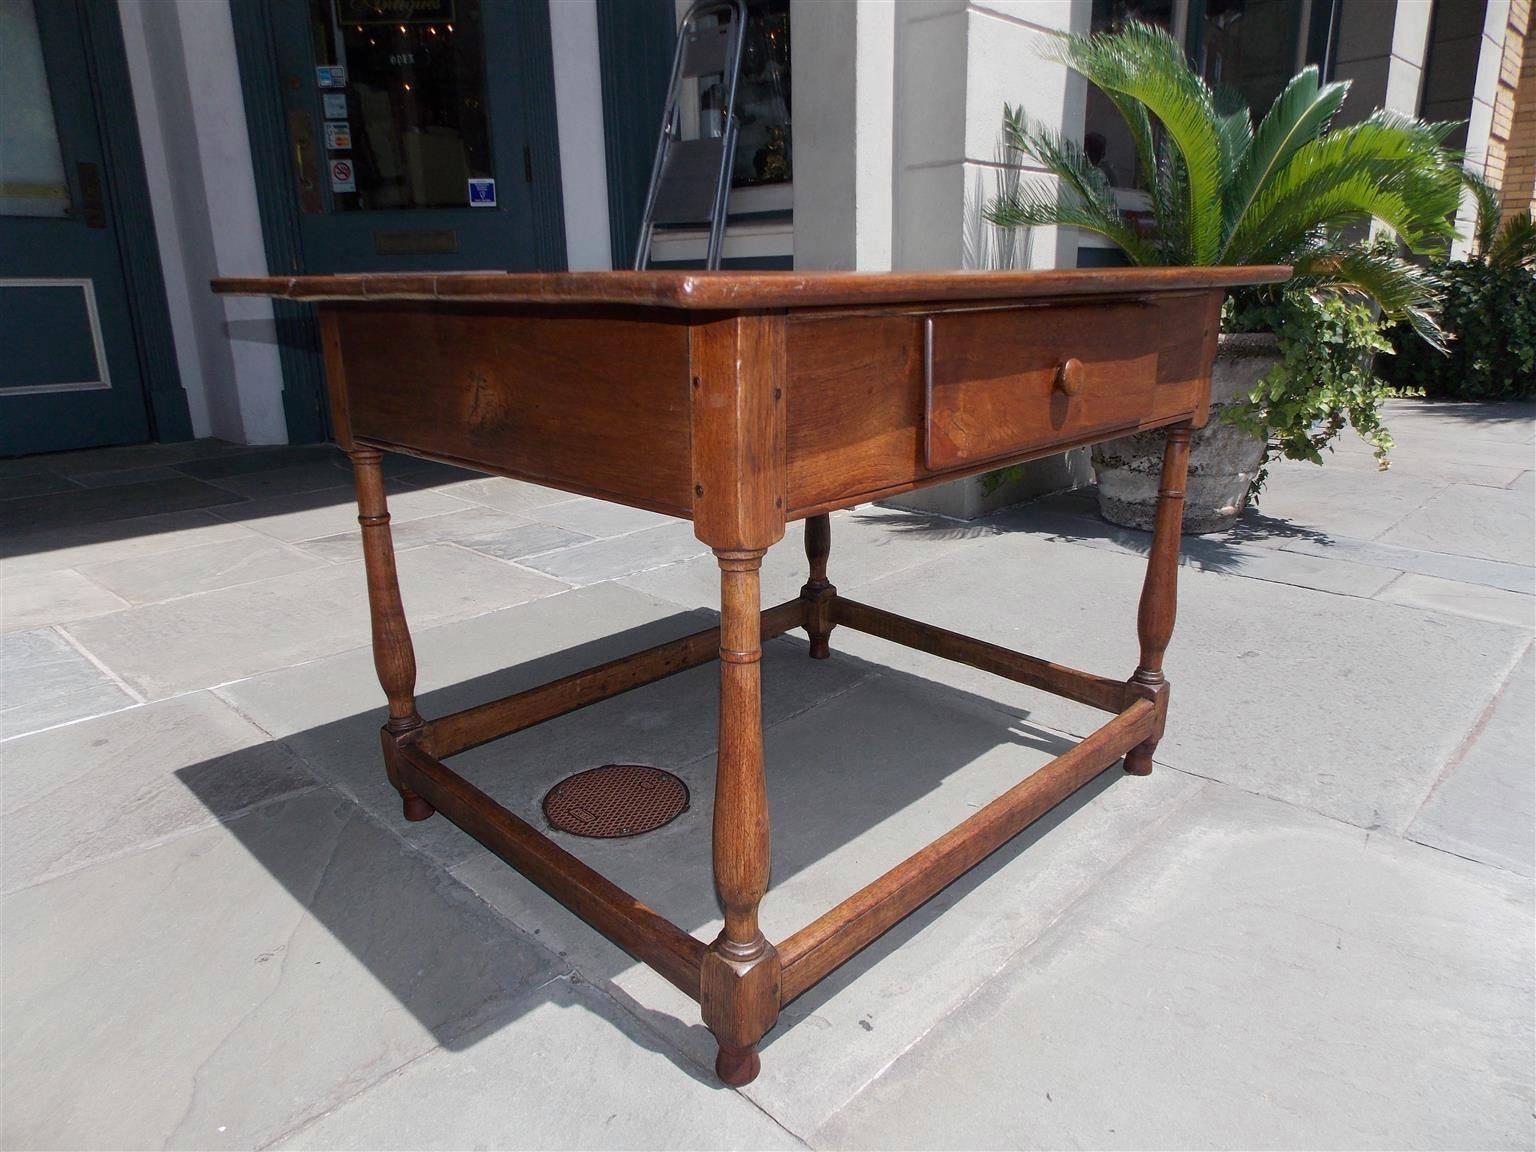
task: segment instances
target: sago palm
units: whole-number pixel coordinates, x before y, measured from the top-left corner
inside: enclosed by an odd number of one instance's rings
[[[1133,22],[1114,32],[1055,37],[1046,53],[1081,73],[1113,102],[1130,129],[1150,204],[1150,227],[1140,228],[1119,208],[1109,182],[1076,143],[1029,119],[1022,109],[1004,108],[1007,143],[1041,164],[1056,180],[1030,180],[988,203],[986,217],[999,226],[1065,225],[1104,235],[1140,265],[1291,264],[1300,283],[1361,293],[1438,344],[1438,332],[1427,309],[1433,298],[1433,282],[1418,267],[1390,251],[1343,239],[1350,226],[1379,221],[1415,254],[1438,253],[1452,240],[1461,184],[1454,158],[1439,146],[1453,125],[1424,123],[1383,110],[1348,126],[1330,127],[1347,94],[1348,82],[1323,84],[1312,66],[1295,75],[1256,126],[1241,98],[1215,91],[1192,69],[1176,41],[1160,28]]]

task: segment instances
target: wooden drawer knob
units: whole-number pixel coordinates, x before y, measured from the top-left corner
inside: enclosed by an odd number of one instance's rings
[[[1080,391],[1084,376],[1084,365],[1078,358],[1068,358],[1058,369],[1055,380],[1055,388],[1066,396],[1074,396]]]

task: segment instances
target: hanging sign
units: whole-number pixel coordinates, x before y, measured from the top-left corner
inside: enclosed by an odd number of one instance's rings
[[[324,125],[327,151],[346,151],[352,149],[352,143],[349,124],[344,121],[326,121]]]
[[[388,24],[451,23],[454,19],[454,0],[335,0],[335,12],[338,23],[355,25]]]
[[[345,92],[327,92],[322,94],[323,114],[326,119],[346,120],[348,116],[347,98]]]
[[[317,85],[322,89],[333,89],[344,88],[347,82],[345,65],[316,66]]]
[[[352,161],[348,159],[332,159],[329,164],[332,191],[336,193],[348,193],[355,192],[355,176]]]
[[[470,178],[468,182],[469,207],[496,207],[496,193],[495,180],[491,178]]]

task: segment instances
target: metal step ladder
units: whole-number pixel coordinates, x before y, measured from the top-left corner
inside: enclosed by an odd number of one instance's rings
[[[747,11],[744,0],[700,0],[689,9],[680,26],[670,84],[632,267],[641,271],[650,265],[652,241],[656,230],[709,226],[706,267],[712,270],[720,267],[737,133],[735,102],[745,38]],[[719,76],[719,80],[704,91],[716,95],[710,106],[700,109],[699,137],[683,140],[681,109],[684,81]]]

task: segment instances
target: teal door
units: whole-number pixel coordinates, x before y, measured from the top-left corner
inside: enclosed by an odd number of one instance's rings
[[[0,456],[146,441],[151,431],[116,220],[107,184],[114,178],[103,146],[81,11],[73,0],[0,0]]]
[[[535,146],[536,128],[554,125],[546,0],[270,0],[279,86],[297,226],[302,273],[466,269],[534,270],[550,266],[549,219],[539,219],[537,196],[558,196],[559,174],[552,150]]]

